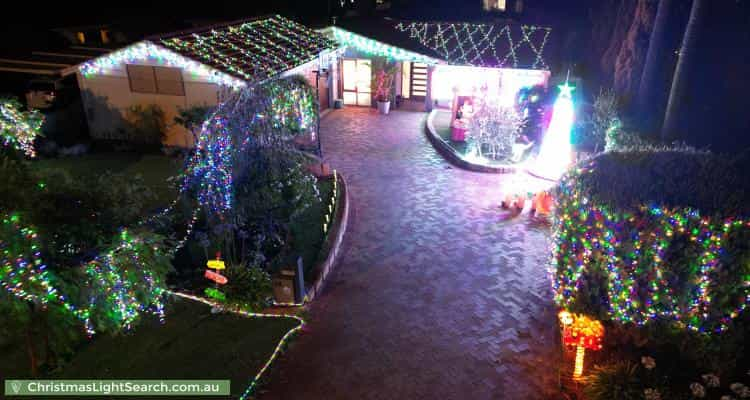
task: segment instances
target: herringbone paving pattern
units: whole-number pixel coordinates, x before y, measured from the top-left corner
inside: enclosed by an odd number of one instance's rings
[[[264,399],[547,399],[554,396],[559,355],[554,311],[545,264],[548,258],[547,227],[524,216],[509,218],[498,207],[503,175],[472,173],[450,167],[433,149],[423,135],[425,113],[394,112],[384,117],[369,109],[352,108],[333,112],[321,122],[324,158],[346,176],[351,193],[352,214],[341,260],[322,294],[310,307],[309,324],[276,365],[260,397]]]

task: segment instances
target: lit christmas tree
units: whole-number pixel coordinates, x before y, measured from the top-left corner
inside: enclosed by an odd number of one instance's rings
[[[566,80],[565,84],[559,85],[560,93],[553,106],[552,118],[543,140],[541,148],[535,163],[532,167],[530,172],[535,175],[550,180],[558,180],[568,168],[572,161],[571,130],[574,119],[574,106],[572,98],[572,92],[575,87],[569,86]]]

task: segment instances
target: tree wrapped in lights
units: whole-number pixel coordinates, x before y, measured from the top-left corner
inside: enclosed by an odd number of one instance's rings
[[[471,119],[469,133],[475,144],[478,155],[488,157],[497,160],[507,160],[513,155],[513,147],[520,135],[526,123],[526,119],[513,107],[506,107],[493,100],[482,102]]]
[[[182,191],[195,196],[206,215],[207,229],[214,243],[231,264],[248,264],[259,265],[266,262],[269,254],[277,253],[286,241],[289,223],[303,210],[318,198],[315,178],[304,170],[305,157],[295,149],[293,139],[300,135],[310,135],[317,127],[318,107],[314,90],[300,76],[272,81],[240,91],[219,106],[203,125],[194,154],[189,163]]]
[[[35,110],[31,111],[22,111],[22,107],[18,101],[10,99],[0,99],[0,141],[4,147],[9,147],[22,152],[29,157],[34,157],[36,153],[33,145],[36,138],[40,133],[44,118],[42,114]]]

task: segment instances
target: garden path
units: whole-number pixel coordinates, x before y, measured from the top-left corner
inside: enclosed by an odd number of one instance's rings
[[[559,353],[556,343],[556,318],[546,268],[548,257],[548,228],[524,215],[510,218],[498,207],[502,183],[507,176],[477,173],[451,168],[431,146],[423,134],[425,113],[395,111],[385,117],[368,108],[349,108],[331,112],[321,123],[324,159],[344,174],[350,188],[352,213],[340,261],[322,293],[310,307],[307,327],[273,368],[269,382],[259,394],[261,399],[543,399],[554,397]]]

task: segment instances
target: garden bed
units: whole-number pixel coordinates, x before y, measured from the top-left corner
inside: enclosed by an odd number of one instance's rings
[[[429,140],[439,153],[444,157],[452,164],[464,169],[478,172],[497,173],[514,173],[518,168],[514,165],[506,164],[489,160],[483,163],[473,160],[467,156],[469,149],[466,142],[458,142],[451,140],[451,129],[450,125],[451,115],[450,111],[434,109],[427,117],[425,132]]]

